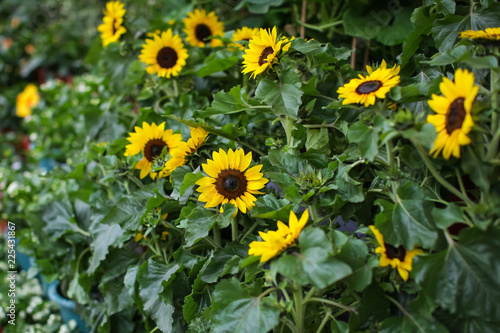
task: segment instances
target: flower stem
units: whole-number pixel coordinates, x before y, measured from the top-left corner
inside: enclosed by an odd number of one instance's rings
[[[357,310],[352,307],[347,306],[343,304],[334,301],[318,298],[313,297],[308,300],[309,301],[316,302],[320,302],[326,304],[340,308],[354,313],[357,314]]]
[[[466,196],[465,196],[458,190],[452,185],[444,179],[436,169],[432,163],[429,159],[423,147],[418,141],[414,139],[413,142],[421,156],[428,169],[432,174],[437,181],[450,192],[455,195],[463,201],[470,207],[475,207],[474,203]]]
[[[302,288],[300,284],[296,282],[294,284],[294,288],[293,295],[295,306],[295,314],[294,318],[295,320],[295,324],[298,333],[303,333],[304,331],[304,306]]]
[[[491,95],[492,115],[491,130],[494,136],[488,148],[488,151],[486,159],[491,160],[497,155],[500,139],[500,127],[499,120],[500,122],[499,112],[500,114],[498,97],[500,92],[500,77],[498,69],[491,69],[490,74],[490,89]]]
[[[217,225],[214,225],[212,229],[213,233],[214,242],[219,248],[221,245],[221,239],[220,230]]]
[[[232,237],[232,241],[237,241],[238,235],[238,225],[237,221],[235,217],[232,217],[231,220]]]

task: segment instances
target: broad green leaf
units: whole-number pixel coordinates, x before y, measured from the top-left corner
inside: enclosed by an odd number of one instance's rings
[[[452,49],[441,53],[434,57],[429,61],[425,61],[423,62],[433,66],[440,66],[452,64],[470,57],[470,53],[467,47],[463,45],[459,45]]]
[[[190,214],[179,220],[179,228],[185,229],[185,236],[186,246],[191,246],[203,238],[207,236],[215,223],[218,223],[219,227],[223,227],[229,225],[232,215],[236,210],[235,206],[231,204],[224,205],[224,212],[221,214],[201,207],[197,207],[192,210]]]
[[[278,325],[279,321],[280,311],[275,302],[270,296],[262,297],[256,297],[252,296],[241,287],[239,282],[234,278],[224,280],[217,284],[213,293],[213,303],[212,307],[213,315],[213,331],[216,333],[243,333],[268,332]]]
[[[107,224],[99,223],[95,228],[91,230],[91,235],[94,239],[92,248],[93,252],[88,270],[89,275],[93,273],[99,265],[101,261],[105,259],[110,246],[117,247],[122,247],[124,242],[131,238],[134,233],[121,228],[120,224]]]
[[[425,248],[433,248],[438,238],[437,228],[434,223],[432,215],[432,209],[433,205],[421,188],[416,183],[408,182],[399,187],[394,195],[395,204],[384,199],[380,199],[375,202],[381,207],[381,212],[376,215],[375,220],[375,225],[383,235],[385,240],[390,244],[397,247],[401,245],[407,249],[412,249],[416,246],[421,246]]]
[[[307,150],[313,149],[317,151],[325,154],[330,155],[329,133],[327,128],[322,128],[320,129],[307,129],[307,139],[305,145]]]
[[[292,206],[290,202],[286,199],[278,199],[272,194],[267,194],[263,196],[259,196],[255,202],[255,206],[250,212],[251,216],[257,218],[271,219],[275,220],[279,220],[283,221],[288,219]]]
[[[403,317],[390,317],[385,319],[381,324],[380,329],[378,332],[383,333],[401,332],[410,333],[447,333],[449,332],[444,325],[434,320],[421,317],[421,316],[410,314]]]
[[[464,219],[461,208],[453,203],[449,203],[444,209],[439,209],[434,207],[432,211],[433,218],[437,227],[441,229],[445,229],[455,223],[463,223]]]
[[[350,142],[357,143],[362,157],[367,159],[372,162],[378,153],[378,136],[377,131],[374,127],[369,127],[361,122],[357,122],[349,127],[348,138]]]
[[[301,105],[301,98],[304,92],[300,89],[302,84],[298,75],[292,70],[285,70],[280,73],[279,82],[272,81],[264,78],[259,82],[255,95],[261,102],[272,106],[272,109],[277,116],[284,115],[292,118],[293,119],[297,119],[298,110]]]
[[[272,7],[276,7],[280,6],[283,2],[283,0],[242,0],[242,1],[237,4],[239,5],[236,5],[235,10],[239,10],[245,7],[248,8],[249,12],[257,14],[265,14],[269,12],[271,6]]]
[[[201,276],[201,280],[207,283],[212,283],[216,282],[219,278],[229,273],[234,274],[238,272],[239,262],[245,258],[248,254],[248,246],[237,243],[230,243],[224,248],[220,249],[214,253],[213,259],[210,262]]]
[[[157,182],[145,186],[133,193],[120,199],[109,211],[100,222],[102,224],[109,224],[121,226],[123,230],[130,231],[135,231],[139,230],[141,226],[140,222],[142,216],[146,213],[148,201],[155,196],[154,189],[161,187],[164,182]]]
[[[423,6],[415,9],[412,14],[411,21],[414,25],[414,29],[408,36],[403,43],[403,53],[401,56],[401,62],[402,66],[406,65],[414,54],[418,49],[421,42],[423,38],[422,35],[429,35],[431,32],[433,22],[436,18],[436,13],[430,13],[430,7],[423,7]]]
[[[230,68],[240,61],[241,57],[233,54],[234,53],[226,50],[219,50],[221,51],[214,52],[204,60],[203,66],[196,71],[196,75],[199,77],[207,76]]]
[[[350,177],[349,173],[353,166],[349,165],[339,162],[337,171],[337,175],[334,182],[337,186],[338,190],[338,193],[343,200],[355,203],[363,201],[365,197],[363,192],[362,183],[357,181]]]
[[[306,41],[301,38],[295,38],[291,43],[291,48],[306,55],[310,62],[313,68],[319,65],[323,64],[327,64],[336,63],[342,60],[348,59],[352,55],[352,50],[348,48],[344,47],[339,48],[335,48],[329,43],[321,43],[317,41],[313,40]],[[317,93],[316,86],[313,86],[309,91],[314,93],[308,95],[320,95]]]
[[[153,318],[156,324],[162,332],[172,332],[173,314],[175,309],[172,303],[165,295],[167,288],[171,283],[180,267],[178,264],[166,264],[162,262],[158,262],[153,260],[146,260],[141,266],[137,278],[139,285],[139,295],[143,303],[143,308],[145,312]]]
[[[229,92],[222,91],[214,94],[214,99],[210,107],[207,107],[206,110],[199,113],[200,117],[205,118],[218,114],[229,114],[236,113],[252,109],[252,105],[248,104],[246,96],[246,92],[244,88],[242,89],[240,85],[238,85],[231,88]]]
[[[278,272],[291,279],[305,285],[310,283],[319,288],[325,288],[351,274],[352,270],[347,264],[333,257],[333,251],[331,243],[327,238],[324,232],[318,228],[307,228],[300,234],[298,242],[300,249],[300,254],[292,255],[285,255],[271,264],[271,271],[273,276]]]
[[[416,257],[414,264],[415,278],[417,283],[438,305],[454,314],[462,316],[480,318],[486,321],[497,321],[500,316],[500,262],[497,257],[500,252],[500,231],[492,228],[486,231],[482,231],[477,228],[462,230],[458,243],[452,241],[449,250],[429,255]]]

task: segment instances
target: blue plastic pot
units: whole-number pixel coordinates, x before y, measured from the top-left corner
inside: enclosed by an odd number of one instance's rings
[[[76,304],[74,301],[65,298],[60,295],[58,291],[59,283],[60,282],[56,281],[47,285],[47,297],[54,302],[59,305],[60,309],[61,317],[66,325],[71,320],[75,320],[77,324],[78,329],[83,333],[89,332],[89,329],[87,328],[85,323],[78,314],[74,312]]]
[[[34,258],[22,253],[18,250],[19,240],[20,239],[15,238],[16,256],[16,260],[21,269],[27,272],[34,262]]]

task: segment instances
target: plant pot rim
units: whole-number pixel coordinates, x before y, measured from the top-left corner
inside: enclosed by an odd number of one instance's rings
[[[58,289],[59,285],[60,285],[59,281],[55,281],[55,282],[48,285],[47,290],[47,297],[51,300],[57,303],[59,306],[70,309],[74,309],[76,304],[75,302],[69,299],[65,298],[61,295],[59,294]]]

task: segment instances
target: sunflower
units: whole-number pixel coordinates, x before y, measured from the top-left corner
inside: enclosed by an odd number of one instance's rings
[[[277,221],[278,230],[274,231],[268,231],[267,233],[259,232],[260,235],[263,241],[254,241],[249,244],[248,255],[261,256],[260,262],[266,262],[293,244],[298,238],[302,230],[306,224],[309,218],[309,213],[306,208],[299,221],[293,211],[290,211],[289,222],[289,226],[285,225],[282,221]]]
[[[17,95],[16,102],[16,115],[23,118],[27,116],[31,115],[32,109],[34,107],[39,103],[40,99],[36,86],[32,84],[28,84],[22,92]]]
[[[251,76],[255,77],[263,72],[270,67],[271,67],[274,62],[277,62],[277,56],[281,49],[283,41],[277,39],[277,31],[275,27],[271,30],[260,29],[260,33],[256,35],[251,39],[248,47],[245,51],[243,64],[244,68],[242,72],[244,74],[254,72]]]
[[[409,277],[409,273],[412,269],[412,262],[414,257],[423,253],[423,250],[415,247],[413,250],[409,251],[400,246],[397,248],[391,245],[384,242],[383,236],[375,226],[371,225],[369,226],[375,237],[380,246],[375,249],[375,253],[380,253],[381,255],[379,262],[379,266],[384,267],[389,265],[393,268],[397,268],[398,272],[404,281],[407,281]]]
[[[131,142],[126,148],[125,156],[131,156],[143,152],[144,156],[142,160],[138,162],[135,168],[141,170],[140,175],[141,180],[149,174],[152,179],[156,179],[157,173],[152,171],[152,163],[157,157],[161,155],[164,148],[166,147],[169,153],[178,146],[182,140],[182,136],[179,134],[173,134],[173,130],[164,130],[165,122],[157,126],[154,122],[150,125],[143,121],[142,128],[135,126],[135,133],[129,133],[128,141]],[[165,176],[164,169],[158,173],[158,177],[161,178]]]
[[[209,39],[218,35],[223,37],[224,33],[224,27],[222,22],[220,22],[216,14],[212,11],[207,15],[204,9],[202,10],[195,9],[194,12],[188,13],[188,17],[183,20],[185,27],[184,31],[187,35],[186,39],[193,47],[205,47],[205,44],[209,44],[211,48],[224,45],[221,40],[215,38]]]
[[[484,30],[475,31],[473,30],[468,30],[460,32],[459,38],[479,39],[484,39],[496,41],[500,41],[500,27],[495,27],[497,28],[488,28]]]
[[[166,162],[164,171],[165,175],[169,175],[178,167],[186,164],[188,157],[196,152],[196,151],[204,142],[208,134],[202,127],[194,128],[190,127],[191,134],[191,138],[187,142],[181,141],[177,147],[170,152],[171,158]]]
[[[353,79],[342,87],[338,88],[337,92],[340,98],[344,99],[342,103],[343,105],[357,103],[362,104],[366,107],[370,105],[374,105],[376,98],[384,98],[391,88],[396,86],[400,83],[400,78],[397,74],[400,72],[400,67],[395,65],[393,68],[388,68],[384,59],[377,70],[373,71],[370,66],[365,66],[369,75],[365,77],[359,73],[359,78]]]
[[[474,75],[466,70],[458,69],[455,73],[454,82],[445,77],[440,84],[440,90],[444,96],[432,95],[432,99],[428,101],[429,106],[438,114],[428,115],[427,122],[433,124],[438,134],[433,147],[429,153],[434,153],[434,158],[436,158],[442,150],[444,159],[449,159],[450,155],[460,158],[460,146],[469,144],[471,141],[468,135],[474,124],[471,114],[471,110],[473,102],[480,87],[474,85]]]
[[[217,152],[213,152],[213,160],[207,160],[207,164],[202,164],[202,168],[208,176],[200,179],[195,183],[200,187],[196,190],[201,193],[198,200],[202,202],[206,202],[205,207],[215,207],[221,204],[230,203],[237,207],[235,214],[240,210],[244,213],[253,208],[256,199],[252,194],[264,194],[258,191],[262,189],[269,180],[264,178],[260,171],[263,165],[258,165],[246,170],[250,165],[252,158],[252,153],[245,154],[242,148],[233,152],[231,148],[227,153],[221,149]],[[224,212],[221,206],[220,211]]]
[[[158,34],[153,34],[153,39],[147,39],[145,44],[142,45],[141,55],[139,55],[139,59],[147,65],[149,65],[145,70],[150,74],[157,73],[158,76],[170,78],[170,76],[178,76],[183,66],[185,66],[188,55],[187,51],[185,48],[179,35],[173,35],[172,30],[169,29],[165,32]]]
[[[125,33],[126,31],[125,27],[122,26],[123,20],[123,16],[125,15],[126,11],[123,4],[119,1],[111,1],[106,4],[106,9],[103,10],[104,14],[103,23],[99,25],[97,30],[101,33],[101,37],[104,48],[110,43],[118,41],[121,35]]]
[[[290,48],[291,44],[291,40],[292,41],[297,38],[294,36],[290,37],[292,38],[283,37],[285,36],[281,37],[282,43],[282,48],[283,52],[287,52]]]
[[[245,41],[249,42],[254,36],[259,34],[259,30],[258,28],[254,28],[242,27],[241,29],[237,29],[233,34],[232,39],[235,42],[229,45],[237,48],[241,50],[243,50],[247,47],[238,43],[240,41]]]

